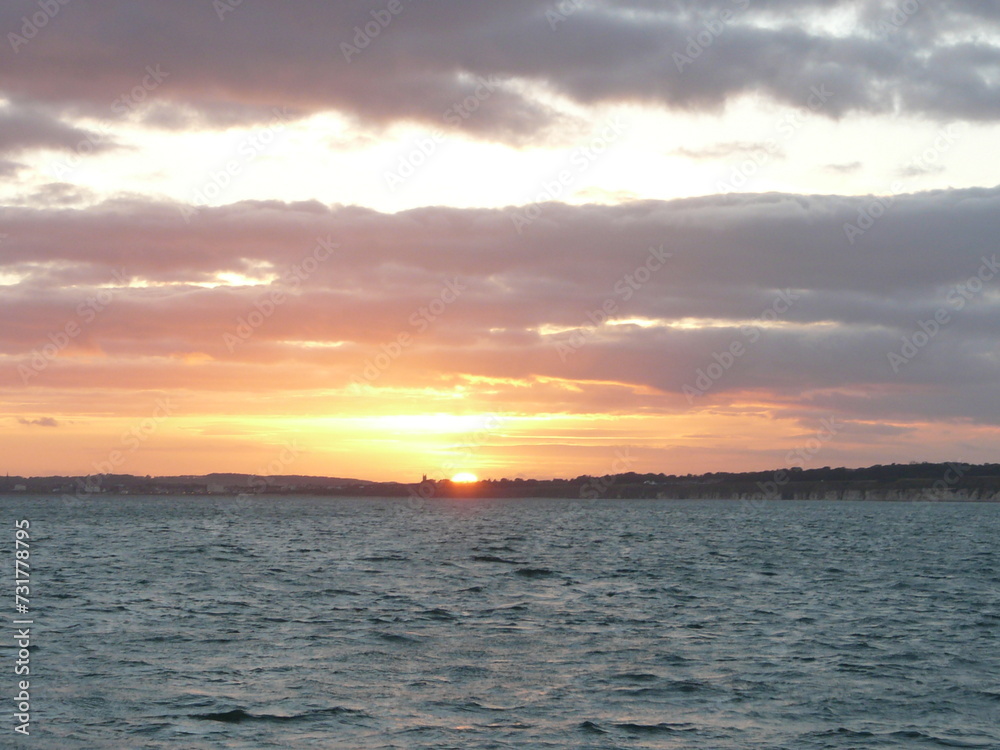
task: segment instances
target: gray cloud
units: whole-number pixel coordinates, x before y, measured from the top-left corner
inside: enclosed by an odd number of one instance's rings
[[[169,75],[149,98],[158,104],[146,114],[154,124],[172,127],[267,120],[272,106],[283,106],[296,115],[339,109],[374,127],[408,119],[463,130],[480,137],[519,143],[545,137],[568,123],[521,81],[539,85],[581,103],[636,102],[671,108],[714,110],[743,94],[759,94],[788,105],[803,106],[815,88],[832,92],[821,113],[835,118],[854,111],[987,120],[1000,119],[1000,87],[993,72],[1000,61],[1000,49],[981,31],[1000,31],[1000,12],[993,6],[962,0],[920,5],[918,11],[899,20],[897,5],[884,0],[765,2],[676,0],[590,3],[552,27],[550,0],[509,0],[503,3],[471,3],[454,0],[401,4],[403,10],[381,26],[371,14],[386,16],[383,3],[308,0],[291,6],[272,0],[241,4],[220,21],[211,3],[191,0],[157,4],[113,0],[100,4],[69,4],[16,53],[5,46],[2,89],[17,99],[110,118],[122,112],[114,105],[140,85],[150,65]],[[0,8],[0,28],[19,29],[28,3],[9,3]],[[447,120],[447,112],[480,91],[475,115]],[[854,13],[847,35],[830,31],[833,21]],[[365,25],[379,33],[367,39]]]
[[[590,388],[579,394],[537,382],[531,392],[498,386],[494,397],[574,410],[627,408],[653,412],[689,409],[684,389],[736,342],[747,351],[712,384],[702,403],[722,405],[749,395],[779,411],[834,409],[854,419],[966,420],[1000,425],[1000,276],[991,277],[1000,225],[1000,188],[899,195],[887,209],[874,198],[778,195],[731,195],[666,202],[648,201],[619,206],[540,205],[541,217],[519,233],[505,210],[427,208],[390,215],[355,207],[257,202],[204,210],[188,225],[176,205],[140,201],[108,203],[85,212],[16,208],[0,210],[0,221],[10,236],[0,247],[0,271],[25,276],[0,294],[0,353],[23,361],[79,314],[78,308],[102,286],[117,286],[111,271],[121,269],[141,284],[113,290],[114,300],[70,346],[123,360],[115,367],[67,360],[45,377],[79,384],[144,383],[161,389],[217,381],[237,390],[271,377],[284,388],[345,385],[384,343],[412,330],[411,316],[456,279],[465,289],[451,312],[441,315],[382,383],[435,385],[464,377],[519,379],[549,378],[621,385]],[[333,256],[297,285],[205,288],[221,273],[286,275],[326,236],[341,245]],[[227,351],[222,335],[274,288],[290,297],[236,352]],[[144,359],[196,356],[258,368],[253,379],[213,364],[153,367]],[[949,319],[898,368],[889,359],[943,311]],[[654,246],[673,256],[630,294],[628,280],[648,259]],[[607,300],[615,302],[615,319],[639,322],[595,328],[591,319]],[[844,228],[873,213],[881,216],[852,246]],[[563,357],[558,347],[577,336],[584,343]],[[336,343],[336,347],[302,347],[301,342]]]
[[[68,183],[56,182],[42,185],[28,197],[27,202],[37,206],[61,206],[78,205],[92,199],[92,192],[87,189]]]
[[[39,110],[28,107],[8,106],[0,109],[0,154],[12,154],[35,149],[74,150],[82,142],[95,141],[91,150],[104,150],[113,146],[109,142],[98,143],[93,134],[85,130],[65,124],[53,116]]]
[[[862,163],[858,161],[840,164],[833,164],[827,165],[826,169],[829,171],[840,174],[853,174],[862,168]]]
[[[31,426],[50,427],[58,427],[59,423],[57,420],[51,417],[40,418],[31,420],[23,418],[18,418],[18,422],[23,425]]]
[[[783,152],[774,145],[766,142],[726,142],[698,148],[678,148],[672,153],[694,160],[705,160],[726,159],[743,156],[748,154],[761,153],[767,154],[769,158],[784,158]]]
[[[911,178],[915,178],[924,177],[929,175],[943,173],[944,167],[937,165],[931,165],[911,164],[896,171],[901,176]]]

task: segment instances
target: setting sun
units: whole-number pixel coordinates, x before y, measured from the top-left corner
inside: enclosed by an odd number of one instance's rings
[[[471,483],[479,481],[475,474],[467,472],[463,472],[457,474],[453,476],[451,481],[457,483]]]

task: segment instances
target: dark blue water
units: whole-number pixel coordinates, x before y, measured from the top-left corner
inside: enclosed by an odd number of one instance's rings
[[[443,501],[412,509],[403,501],[284,498],[226,499],[113,497],[69,504],[55,498],[0,497],[3,559],[11,559],[14,518],[31,519],[35,649],[32,653],[33,725],[29,741],[13,735],[12,604],[3,606],[6,664],[0,676],[4,708],[0,747],[69,748],[759,748],[1000,748],[1000,506],[980,504],[771,503],[757,510],[726,502]]]

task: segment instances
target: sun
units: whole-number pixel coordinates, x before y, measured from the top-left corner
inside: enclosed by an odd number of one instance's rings
[[[479,481],[475,474],[468,472],[462,472],[457,474],[452,477],[451,481],[457,483],[471,483]]]

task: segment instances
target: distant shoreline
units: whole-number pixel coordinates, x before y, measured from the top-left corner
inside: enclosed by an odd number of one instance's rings
[[[750,503],[778,500],[819,501],[942,502],[1000,502],[1000,464],[971,465],[951,462],[879,465],[859,469],[837,468],[803,469],[795,467],[773,471],[692,475],[639,474],[634,472],[601,476],[582,475],[571,479],[488,479],[471,483],[423,478],[420,482],[407,483],[310,476],[257,476],[241,474],[160,477],[124,475],[104,475],[57,477],[0,477],[0,494],[55,495],[81,500],[96,496],[191,496],[302,495],[306,496],[407,498],[416,501],[438,498],[543,498],[577,500],[615,499],[722,500]]]

